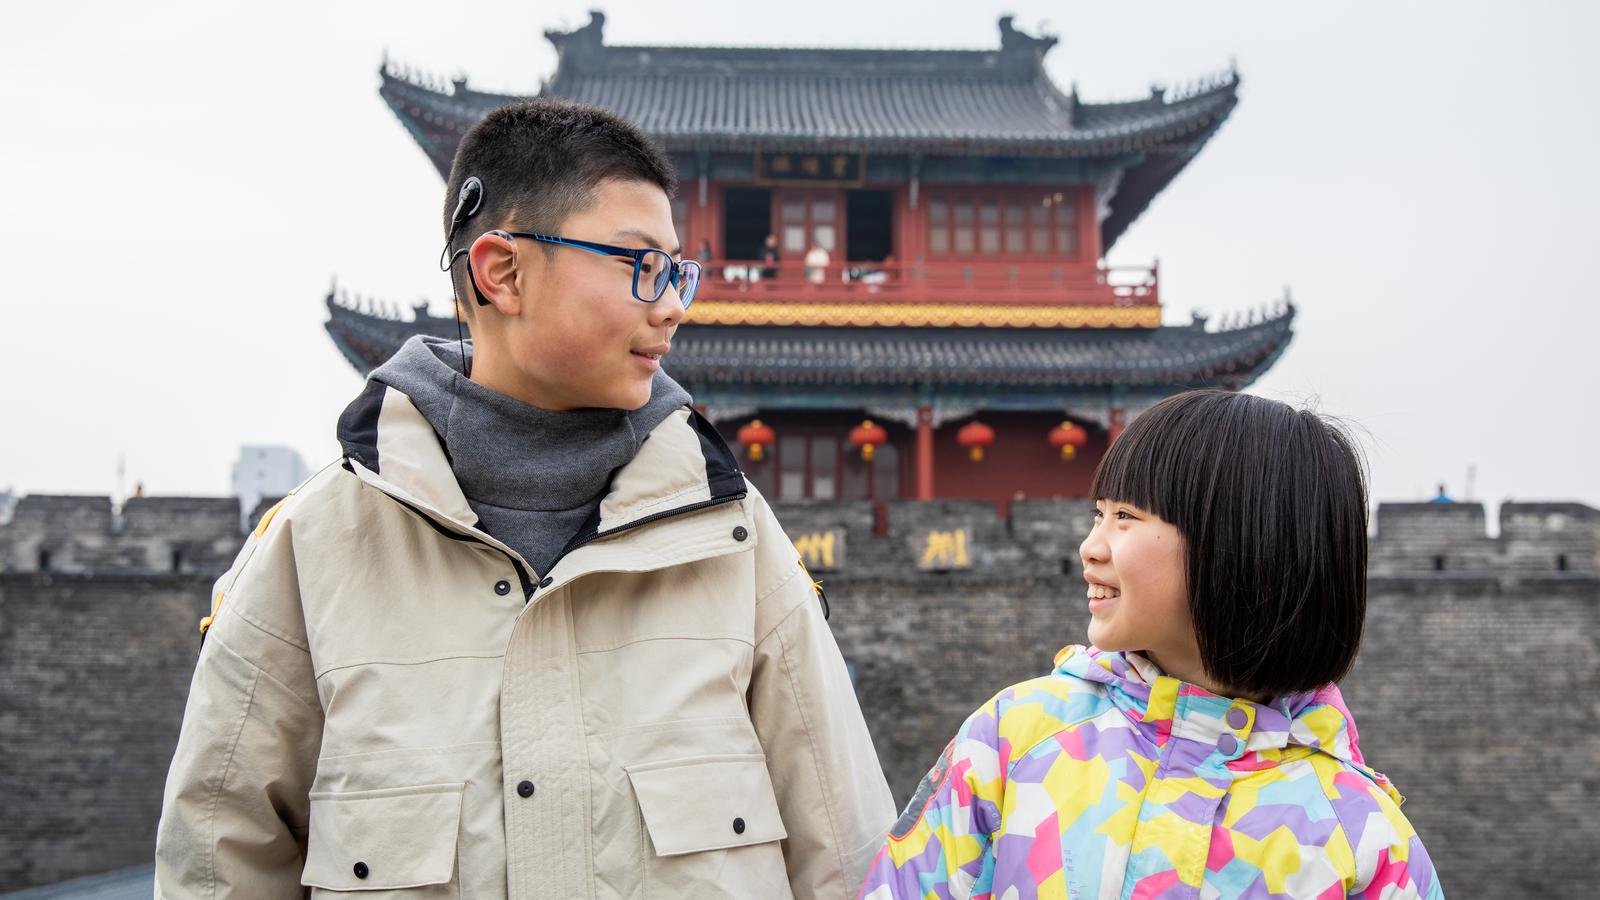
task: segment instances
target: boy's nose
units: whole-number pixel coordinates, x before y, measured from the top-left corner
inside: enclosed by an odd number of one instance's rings
[[[685,314],[677,288],[669,285],[659,298],[653,303],[649,304],[648,321],[655,326],[670,326],[681,322]]]

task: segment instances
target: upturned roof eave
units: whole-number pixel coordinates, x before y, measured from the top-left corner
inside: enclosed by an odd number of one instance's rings
[[[792,384],[904,385],[928,378],[915,364],[898,363],[879,374],[860,363],[855,377],[842,379],[812,354],[795,355],[805,364],[789,366],[772,365],[785,350],[780,344],[838,345],[842,341],[864,346],[915,346],[919,353],[953,347],[972,361],[966,369],[931,368],[939,383],[1030,387],[1099,385],[1174,388],[1213,386],[1241,389],[1256,381],[1280,357],[1293,337],[1294,308],[1290,305],[1280,315],[1240,328],[1210,332],[1187,326],[1165,326],[1155,329],[1028,329],[1024,334],[1014,330],[977,328],[857,328],[693,325],[679,332],[672,373],[688,381],[719,381],[735,386],[776,388]],[[412,334],[455,337],[454,319],[428,315],[409,321],[356,309],[329,294],[327,330],[341,353],[362,375],[381,362]],[[1043,368],[1015,361],[995,365],[985,361],[1021,344],[1025,356],[1046,350],[1057,341],[1078,345],[1127,342],[1156,351],[1128,365],[1118,361],[1123,354],[1107,354],[1109,361]],[[758,365],[736,346],[760,345],[771,356]]]
[[[1044,126],[1034,133],[925,130],[917,134],[864,134],[857,132],[818,133],[815,129],[686,129],[682,131],[651,130],[668,150],[737,152],[774,148],[824,148],[857,152],[1105,158],[1197,141],[1191,152],[1229,115],[1236,104],[1237,76],[1213,87],[1172,102],[1147,100],[1116,104],[1079,104],[1080,117],[1093,122],[1098,108],[1143,109],[1147,114],[1143,120],[1085,127]],[[431,147],[421,122],[462,135],[489,109],[527,97],[468,90],[459,95],[394,74],[385,66],[380,94],[430,157],[444,148]],[[570,81],[559,69],[538,95],[571,100]],[[1060,116],[1041,111],[1037,120],[1047,122]]]

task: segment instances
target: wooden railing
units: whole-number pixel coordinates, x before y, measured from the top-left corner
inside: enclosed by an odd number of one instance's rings
[[[801,260],[781,260],[775,263],[737,260],[716,262],[708,266],[698,296],[704,300],[792,302],[842,302],[860,300],[915,303],[980,301],[1028,304],[1159,306],[1159,266],[1099,266],[1091,268],[1040,263],[982,261],[905,264],[894,262],[836,262],[823,266],[808,266]]]

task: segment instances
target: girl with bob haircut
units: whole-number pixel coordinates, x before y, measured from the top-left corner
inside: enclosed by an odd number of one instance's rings
[[[1351,439],[1319,415],[1260,397],[1206,390],[1171,397],[1142,414],[1111,447],[1094,476],[1095,525],[1080,547],[1090,612],[1089,645],[1062,649],[1051,674],[1004,689],[966,719],[895,824],[860,893],[863,900],[989,898],[1220,898],[1443,898],[1435,870],[1388,780],[1363,763],[1353,721],[1334,683],[1349,671],[1359,648],[1366,605],[1367,508],[1361,461]]]

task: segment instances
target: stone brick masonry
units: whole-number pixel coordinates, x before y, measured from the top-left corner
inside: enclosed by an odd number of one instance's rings
[[[1579,504],[1503,504],[1498,537],[1488,538],[1481,505],[1384,504],[1377,512],[1370,571],[1371,599],[1363,653],[1345,688],[1369,761],[1395,779],[1453,897],[1590,897],[1590,859],[1600,842],[1600,826],[1592,816],[1600,790],[1600,512]],[[0,891],[148,862],[166,767],[174,745],[212,580],[228,564],[241,539],[236,504],[227,498],[138,498],[117,512],[106,498],[28,496],[0,530],[0,745]],[[902,802],[965,715],[1000,688],[1047,671],[1059,646],[1082,641],[1087,620],[1077,547],[1090,522],[1087,504],[1023,500],[1002,519],[988,503],[891,503],[882,518],[866,503],[778,504],[778,515],[793,538],[835,532],[839,568],[817,572],[830,599],[834,634],[858,673],[860,695],[891,787]]]

